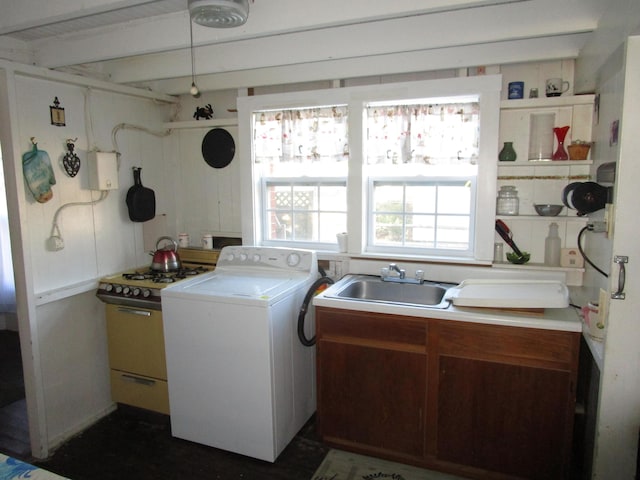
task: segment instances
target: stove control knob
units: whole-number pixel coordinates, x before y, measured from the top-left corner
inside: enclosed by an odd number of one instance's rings
[[[122,293],[123,287],[120,285],[116,285],[115,288],[115,293],[120,294]]]
[[[122,289],[122,293],[127,296],[130,295],[130,291],[131,291],[130,287],[126,286]]]
[[[139,287],[138,289],[137,287],[132,290],[132,295],[135,296],[139,296],[141,291]]]
[[[151,295],[151,291],[148,289],[143,289],[142,292],[142,296],[145,298],[149,297]]]
[[[107,292],[109,292],[113,291],[114,287],[113,284],[106,284],[105,287],[104,287]]]
[[[242,261],[246,261],[248,257],[247,254],[243,253],[241,253],[240,256],[240,260]]]
[[[234,260],[235,257],[233,253],[227,255],[226,260],[230,262]]]
[[[252,257],[253,262],[257,263],[259,262],[261,258],[259,254],[254,254]]]

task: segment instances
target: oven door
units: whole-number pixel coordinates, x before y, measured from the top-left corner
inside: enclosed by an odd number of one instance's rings
[[[112,397],[114,401],[168,414],[169,408],[164,338],[161,311],[120,305],[106,304],[106,312],[109,359],[111,371],[111,379]]]

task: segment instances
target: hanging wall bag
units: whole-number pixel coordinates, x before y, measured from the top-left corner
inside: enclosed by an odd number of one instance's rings
[[[27,185],[37,202],[44,203],[50,200],[53,196],[51,186],[56,184],[56,180],[49,156],[47,152],[37,149],[37,144],[33,141],[33,149],[22,156],[23,171]]]
[[[155,194],[153,190],[143,186],[141,180],[141,167],[133,167],[134,185],[127,191],[126,202],[130,220],[137,222],[144,222],[155,218]]]

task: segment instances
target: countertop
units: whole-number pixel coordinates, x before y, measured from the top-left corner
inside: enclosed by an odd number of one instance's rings
[[[314,297],[313,306],[336,308],[377,313],[402,315],[425,318],[441,319],[526,328],[530,328],[576,332],[582,332],[582,322],[577,312],[573,307],[561,308],[548,308],[541,312],[523,312],[515,310],[496,309],[490,308],[462,307],[451,305],[445,309],[351,300],[331,298],[324,296],[328,289]]]

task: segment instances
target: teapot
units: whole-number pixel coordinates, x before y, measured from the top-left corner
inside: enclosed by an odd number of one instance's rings
[[[153,257],[151,269],[155,271],[166,272],[177,270],[181,268],[181,262],[177,252],[178,248],[178,244],[172,237],[164,236],[158,239],[156,243],[156,248],[155,252],[149,252]],[[159,247],[160,243],[165,240],[169,240],[172,244],[172,248],[166,246],[161,249]]]

